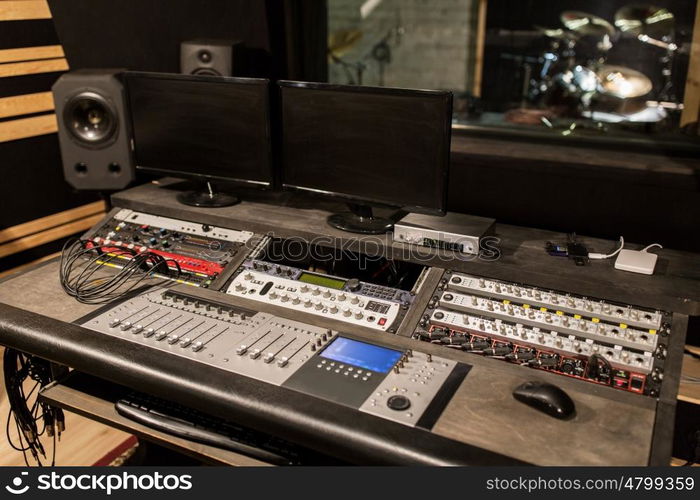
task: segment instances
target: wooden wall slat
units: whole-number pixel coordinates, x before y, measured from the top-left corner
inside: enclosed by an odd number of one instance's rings
[[[44,73],[66,71],[69,69],[68,63],[65,58],[57,58],[55,59],[50,59],[34,61],[9,63],[0,64],[0,78],[27,75],[40,73]]]
[[[41,245],[50,242],[85,231],[101,220],[104,214],[98,214],[65,224],[22,238],[13,241],[0,246],[0,258],[30,249]]]
[[[50,111],[54,109],[54,105],[52,92],[42,92],[2,98],[0,98],[0,118],[4,118],[42,112],[46,111]]]
[[[40,135],[49,134],[57,132],[57,123],[55,114],[48,114],[39,116],[8,121],[0,122],[0,143],[5,142],[32,137]]]
[[[51,19],[51,13],[48,4],[46,0],[4,0],[0,2],[0,21],[32,20],[33,19]]]
[[[45,46],[26,47],[0,50],[0,63],[16,62],[45,59],[62,58],[65,56],[63,49],[60,45],[49,45]]]
[[[22,238],[41,231],[87,217],[98,214],[103,214],[106,210],[106,204],[102,201],[98,201],[71,209],[10,227],[0,231],[0,244],[17,239]]]

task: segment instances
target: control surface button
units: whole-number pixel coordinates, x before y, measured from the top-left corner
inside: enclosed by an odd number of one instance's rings
[[[391,409],[397,411],[404,411],[410,408],[411,404],[410,400],[406,397],[402,395],[395,395],[388,398],[387,402],[387,406]]]

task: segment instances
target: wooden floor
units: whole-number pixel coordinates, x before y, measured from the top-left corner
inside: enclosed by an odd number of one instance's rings
[[[84,418],[72,413],[66,413],[66,429],[57,445],[56,454],[56,465],[65,466],[91,466],[112,450],[129,438],[129,434],[123,432]],[[0,384],[0,420],[2,432],[0,436],[0,466],[24,466],[24,460],[21,452],[16,451],[11,448],[5,436],[6,423],[9,413],[8,399],[4,388],[4,384]],[[51,438],[46,437],[42,442],[47,448],[47,453],[51,452],[52,447]],[[16,433],[11,431],[12,436],[16,441]],[[0,348],[0,357],[5,349]]]

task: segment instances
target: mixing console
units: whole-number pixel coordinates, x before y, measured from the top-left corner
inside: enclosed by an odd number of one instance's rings
[[[159,287],[115,305],[109,305],[82,321],[83,326],[99,333],[117,337],[144,347],[216,367],[221,370],[287,388],[409,426],[431,428],[471,367],[467,365],[411,349],[401,350],[357,339],[352,335],[196,297],[178,289],[165,289]]]

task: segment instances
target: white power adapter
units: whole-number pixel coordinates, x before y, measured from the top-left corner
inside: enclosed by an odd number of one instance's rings
[[[653,253],[649,253],[647,250],[655,246],[662,248],[660,244],[653,244],[639,251],[635,250],[621,249],[615,262],[614,267],[621,270],[648,275],[653,275],[658,256]]]

